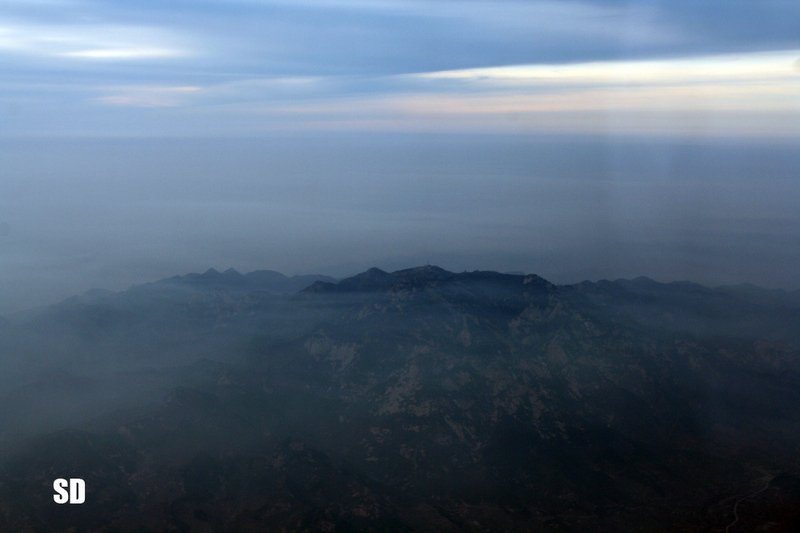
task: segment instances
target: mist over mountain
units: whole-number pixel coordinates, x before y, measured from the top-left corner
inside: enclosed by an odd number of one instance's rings
[[[794,531],[800,524],[800,412],[800,293],[741,285],[711,288],[689,282],[659,283],[646,278],[556,285],[536,275],[477,271],[456,273],[430,265],[390,272],[374,268],[340,281],[326,276],[287,276],[271,271],[216,271],[178,276],[116,292],[94,291],[0,323],[0,473],[0,530],[7,531],[311,531]],[[52,479],[78,477],[86,480],[86,504],[65,507],[53,504]]]
[[[800,263],[800,180],[798,141],[702,140],[606,136],[375,134],[334,132],[327,134],[273,135],[255,138],[52,138],[4,139],[0,147],[0,222],[8,231],[0,233],[0,315],[52,304],[96,286],[117,291],[181,273],[233,266],[242,273],[269,267],[281,272],[348,277],[374,266],[390,272],[430,262],[450,270],[532,271],[556,284],[645,276],[662,281],[688,279],[710,286],[748,282],[767,288],[800,289],[795,264]]]

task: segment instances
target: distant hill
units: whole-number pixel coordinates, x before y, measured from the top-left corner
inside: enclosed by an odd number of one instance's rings
[[[29,376],[20,384],[6,382],[0,398],[0,530],[167,531],[655,531],[793,531],[800,523],[800,470],[796,461],[800,433],[800,309],[791,293],[748,287],[709,288],[687,282],[663,284],[644,278],[557,286],[537,276],[482,271],[453,273],[431,265],[391,272],[374,269],[339,281],[321,277],[297,279],[266,271],[247,274],[214,271],[171,278],[118,293],[95,292],[60,303],[25,323],[5,325],[0,341],[9,372]],[[71,508],[55,507],[45,486],[54,475],[86,478],[87,503]]]
[[[295,293],[316,282],[335,282],[334,278],[322,275],[297,275],[288,277],[278,272],[269,270],[263,270],[242,274],[232,268],[222,272],[220,272],[212,268],[201,274],[193,273],[161,280],[154,284],[161,286],[183,287],[201,290],[218,290],[236,293],[241,292],[261,291],[278,294]]]

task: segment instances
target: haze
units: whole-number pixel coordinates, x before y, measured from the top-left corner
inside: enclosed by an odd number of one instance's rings
[[[93,287],[121,290],[130,285],[208,268],[348,275],[373,266],[389,270],[432,262],[454,271],[480,269],[533,272],[557,283],[645,275],[664,281],[687,279],[711,285],[746,282],[788,289],[800,288],[795,266],[800,262],[800,39],[800,5],[784,2],[732,2],[713,6],[684,2],[475,2],[357,1],[295,2],[73,2],[4,2],[0,19],[0,314],[54,302]]]

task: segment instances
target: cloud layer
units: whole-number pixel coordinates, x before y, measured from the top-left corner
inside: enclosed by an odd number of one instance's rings
[[[0,8],[0,96],[6,104],[0,111],[0,135],[198,135],[254,134],[280,130],[350,130],[562,132],[684,133],[789,136],[797,134],[800,43],[795,29],[800,26],[800,5],[784,2],[733,2],[696,5],[690,2],[419,1],[415,0],[294,2],[283,1],[103,2],[62,0],[34,2],[10,1]]]

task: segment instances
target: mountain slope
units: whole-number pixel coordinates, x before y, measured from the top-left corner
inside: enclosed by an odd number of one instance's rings
[[[320,280],[298,293],[286,296],[243,290],[239,275],[212,273],[215,287],[187,293],[154,287],[55,308],[49,318],[62,343],[79,341],[97,357],[119,358],[111,347],[126,343],[125,381],[150,386],[147,402],[117,401],[109,410],[6,448],[0,502],[7,529],[65,530],[76,523],[90,532],[110,527],[126,530],[486,531],[720,531],[737,519],[737,526],[787,532],[798,520],[800,481],[796,455],[800,423],[800,379],[796,338],[797,308],[783,298],[741,296],[727,289],[711,289],[689,284],[659,284],[648,279],[556,286],[539,277],[481,272],[454,273],[430,266],[389,273],[374,269],[336,283]],[[80,510],[55,510],[36,491],[42,480],[66,470],[87,477],[87,504]],[[107,395],[108,383],[122,383],[118,370],[95,374],[76,402]],[[172,346],[153,359],[140,354],[154,334],[172,340]],[[62,391],[83,379],[77,366],[45,383]],[[5,397],[5,412],[24,412],[19,390]],[[95,459],[76,452],[88,448],[107,450]],[[53,454],[42,450],[77,450]]]

